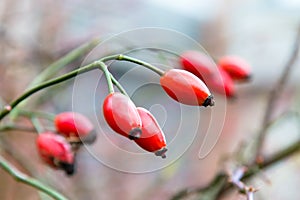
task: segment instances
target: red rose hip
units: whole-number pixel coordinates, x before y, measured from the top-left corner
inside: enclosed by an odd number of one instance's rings
[[[196,51],[185,51],[180,57],[180,63],[182,67],[182,69],[186,70],[192,73],[198,77],[203,81],[207,81],[205,80],[208,79],[213,75],[215,70],[214,69],[216,68],[214,62],[206,55],[200,52]]]
[[[219,94],[224,95],[229,98],[234,98],[236,92],[234,83],[232,79],[225,71],[220,68],[219,70],[219,74],[215,74],[212,78],[207,81],[207,84],[210,89],[214,92]]]
[[[71,112],[64,112],[57,115],[56,116],[54,120],[55,126],[57,131],[64,136],[71,142],[85,142],[89,144],[93,143],[96,139],[96,133],[93,125],[89,119],[83,115],[79,113]]]
[[[74,164],[75,166],[75,159],[74,154],[71,149],[71,146],[66,140],[63,136],[50,132],[44,132],[46,133],[42,133],[37,137],[36,142],[37,147],[39,155],[40,155],[43,161],[52,167],[55,168],[63,169],[68,175],[72,175],[74,173],[75,169]]]
[[[152,114],[147,110],[143,108],[139,107],[137,109],[139,114],[142,121],[142,134],[140,138],[135,140],[136,143],[142,148],[147,151],[156,153],[154,154],[163,158],[167,157],[166,156],[165,154],[167,150],[166,146],[166,142],[164,134],[156,120]]]
[[[130,139],[136,139],[140,137],[141,133],[141,127],[142,125],[141,120],[136,107],[129,97],[126,96],[118,92],[116,92],[108,95],[105,99],[103,105],[103,111],[104,117],[109,126],[116,132]]]
[[[219,68],[220,68],[227,72],[232,79],[236,81],[242,81],[240,82],[247,81],[251,78],[251,68],[249,64],[243,59],[237,56],[224,56],[219,59],[218,64]]]
[[[191,73],[185,70],[176,69],[172,69],[167,71],[162,75],[160,79],[160,83],[163,88],[170,97],[179,102],[184,104],[191,105],[205,106],[205,107],[214,105],[213,97],[210,92],[206,85],[198,77]]]

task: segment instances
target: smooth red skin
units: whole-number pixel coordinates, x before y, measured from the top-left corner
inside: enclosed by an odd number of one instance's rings
[[[185,51],[180,57],[180,61],[182,68],[183,69],[188,71],[192,73],[198,77],[203,81],[207,81],[205,80],[209,78],[214,74],[215,65],[213,61],[206,55],[200,52],[196,51]]]
[[[128,137],[131,130],[138,128],[142,126],[141,120],[136,107],[129,97],[117,92],[108,95],[105,99],[103,105],[103,111],[104,117],[109,126],[116,132],[126,137]]]
[[[219,73],[215,74],[214,77],[213,77],[207,81],[207,84],[208,86],[213,92],[225,95],[230,98],[234,97],[236,92],[235,87],[233,80],[225,71],[220,68],[219,71]]]
[[[94,127],[90,120],[82,114],[73,112],[64,112],[57,115],[56,116],[54,120],[55,126],[57,131],[67,137],[73,136],[82,137],[86,136],[94,130]]]
[[[142,121],[142,134],[140,138],[135,140],[135,141],[139,146],[145,150],[150,152],[154,152],[160,150],[165,147],[166,147],[166,142],[164,134],[156,120],[152,114],[147,110],[143,108],[139,107],[137,109],[139,114]]]
[[[58,167],[53,161],[53,157],[54,158],[58,161],[65,162],[63,163],[73,164],[74,162],[74,154],[71,149],[70,145],[63,136],[55,134],[51,132],[44,132],[46,133],[41,133],[37,138],[36,143],[39,154],[45,163],[46,163],[55,168]]]
[[[247,81],[249,78],[251,74],[251,66],[243,59],[237,56],[224,56],[219,59],[218,64],[219,68],[220,68],[227,72],[233,80],[240,81]]]
[[[197,77],[193,74],[185,70],[176,69],[173,69],[166,71],[164,75],[160,77],[160,83],[163,88],[170,97],[179,102],[184,104],[191,105],[197,105],[202,106],[204,102],[211,94],[209,90],[205,84]]]

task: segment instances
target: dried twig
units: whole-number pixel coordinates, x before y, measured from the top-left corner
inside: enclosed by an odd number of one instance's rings
[[[258,135],[257,143],[255,155],[256,160],[259,162],[262,160],[262,148],[264,144],[267,131],[268,125],[271,120],[272,115],[277,102],[278,97],[281,95],[286,85],[288,78],[297,59],[299,53],[300,41],[300,25],[299,25],[296,38],[294,44],[290,57],[284,68],[284,70],[281,76],[271,92],[267,101],[267,106],[263,120],[261,128]]]
[[[237,168],[232,174],[228,174],[228,182],[230,183],[237,188],[240,192],[245,194],[247,198],[247,200],[254,200],[254,193],[258,190],[251,186],[248,186],[241,180],[242,178],[248,170],[248,168],[244,166]]]
[[[228,180],[229,177],[227,173],[221,172],[215,176],[215,177],[210,183],[203,187],[185,189],[180,191],[171,198],[173,200],[178,200],[190,195],[195,194],[200,194],[209,192],[213,191],[216,192],[215,198],[216,200],[220,197],[225,193],[233,189],[233,185]],[[262,170],[266,169],[274,164],[278,162],[280,162],[289,157],[300,151],[300,140],[292,144],[286,148],[275,154],[269,158],[266,159],[262,162],[260,164],[254,163],[251,165],[247,166],[247,170],[240,179],[241,181],[245,181],[253,176]],[[217,192],[215,190],[217,187],[218,191]]]

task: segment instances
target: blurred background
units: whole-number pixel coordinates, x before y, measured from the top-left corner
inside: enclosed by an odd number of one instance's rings
[[[36,76],[51,63],[76,47],[96,37],[106,39],[115,34],[142,27],[155,27],[173,30],[186,35],[201,44],[208,53],[215,58],[228,54],[239,55],[248,61],[253,68],[253,82],[237,86],[237,100],[228,102],[224,97],[216,95],[218,106],[214,114],[212,110],[196,110],[202,115],[198,118],[199,113],[194,113],[190,107],[180,107],[161,93],[161,89],[152,83],[142,90],[135,90],[130,93],[136,104],[150,109],[162,125],[168,140],[176,138],[167,134],[174,131],[186,146],[181,147],[177,140],[168,151],[176,152],[176,156],[172,156],[172,152],[168,152],[173,160],[167,165],[151,154],[136,161],[128,157],[123,157],[112,147],[108,145],[99,136],[96,144],[78,153],[78,172],[72,177],[66,177],[63,172],[50,169],[40,161],[35,148],[36,134],[17,132],[1,133],[0,152],[21,170],[52,186],[72,200],[95,199],[153,200],[158,199],[169,199],[181,189],[189,187],[195,187],[207,184],[213,177],[217,171],[224,168],[224,158],[237,150],[241,143],[252,143],[261,124],[266,104],[266,98],[272,87],[276,83],[291,52],[300,19],[300,0],[234,0],[226,1],[216,0],[206,1],[202,0],[170,1],[149,0],[141,1],[133,0],[91,1],[77,0],[54,1],[46,0],[42,1],[34,0],[21,1],[11,0],[1,0],[0,8],[0,95],[3,102],[10,102],[22,93]],[[35,103],[29,101],[26,109],[46,111],[56,113],[72,109],[87,115],[98,125],[99,134],[123,149],[135,152],[142,152],[123,138],[110,134],[111,130],[105,124],[101,115],[101,106],[106,88],[100,74],[91,73],[59,87],[54,87],[42,95],[33,98]],[[300,184],[300,159],[296,156],[277,165],[252,180],[252,184],[260,189],[256,194],[256,199],[299,199],[298,185]],[[277,122],[271,129],[265,149],[265,153],[271,153],[299,138],[298,120],[293,118]],[[0,199],[6,200],[15,199],[47,199],[31,187],[18,183],[0,169]],[[299,87],[300,63],[298,59],[284,95],[280,100],[275,113],[279,115],[287,110],[299,110]],[[217,144],[205,158],[199,159],[199,150],[209,123],[222,128]],[[130,91],[135,83],[134,79],[145,80],[149,83],[157,82],[158,78],[143,71],[135,71],[122,81]],[[112,71],[119,78],[128,73],[132,66],[127,66],[121,70],[119,65],[112,66]],[[185,43],[171,38],[171,42],[182,50],[192,48]],[[154,166],[146,173],[132,173],[137,165],[142,168],[148,166]],[[83,58],[67,66],[63,71],[65,72],[81,65]],[[235,192],[227,195],[226,199],[245,199]],[[179,115],[187,120],[182,122],[182,129],[178,133]],[[140,44],[138,40],[145,40],[142,36],[136,38],[136,45]],[[122,165],[129,167],[124,170],[115,168]],[[102,156],[100,162],[94,157]],[[120,41],[121,50],[127,49],[123,46]],[[109,43],[101,49],[109,48]],[[90,151],[94,152],[96,156],[91,156]],[[218,138],[218,131],[213,139]],[[187,199],[198,199],[194,196]],[[30,123],[24,119],[23,123]]]

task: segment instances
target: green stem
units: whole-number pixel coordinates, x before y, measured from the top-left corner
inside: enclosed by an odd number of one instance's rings
[[[34,87],[26,92],[18,98],[15,100],[9,105],[5,106],[5,108],[1,111],[0,116],[0,121],[8,114],[20,103],[28,97],[37,92],[43,89],[62,82],[74,77],[78,75],[92,70],[97,68],[97,66],[95,63],[91,63],[91,64],[68,73],[61,76],[57,78],[52,79],[39,85]]]
[[[31,117],[31,121],[37,132],[39,134],[45,131],[44,130],[44,129],[40,122],[38,118],[35,117]]]
[[[100,40],[98,39],[93,39],[93,40],[87,43],[82,45],[75,49],[70,52],[69,53],[50,65],[43,71],[29,84],[28,89],[32,87],[45,81],[53,76],[64,67],[80,57],[81,56],[89,52],[90,51],[100,43]]]
[[[33,94],[43,89],[62,82],[71,78],[75,77],[75,76],[92,70],[98,68],[100,68],[103,72],[106,78],[108,86],[109,92],[112,93],[114,92],[113,85],[110,73],[107,69],[107,67],[104,62],[111,60],[114,60],[127,61],[141,65],[155,72],[161,76],[165,73],[163,71],[156,67],[146,62],[127,56],[120,54],[117,55],[114,55],[105,57],[101,59],[83,67],[58,77],[45,82],[30,89],[10,104],[4,107],[0,113],[0,121],[7,115],[20,103]]]
[[[20,131],[31,132],[35,132],[35,129],[28,127],[16,125],[10,124],[6,124],[8,125],[4,125],[0,127],[0,132],[11,131],[15,131],[13,130]]]
[[[84,44],[73,50],[55,62],[51,64],[43,71],[31,82],[27,88],[28,89],[29,89],[43,82],[52,77],[59,71],[64,67],[77,59],[81,56],[88,53],[90,51],[100,43],[100,39],[96,38],[85,44]],[[16,117],[19,113],[18,114],[18,110],[13,110],[15,111],[11,114],[14,115],[11,117]],[[27,103],[26,101],[25,101],[19,106],[25,108]]]
[[[167,53],[176,57],[181,57],[180,54],[179,54],[175,52],[170,50],[157,48],[151,47],[148,47],[144,48],[136,48],[132,50],[125,54],[135,53],[134,52],[145,50],[156,52],[163,52]]]
[[[41,118],[46,119],[50,121],[54,121],[55,115],[50,113],[44,112],[33,111],[29,111],[25,110],[17,109],[17,113],[18,111],[19,115],[24,116],[30,118],[34,117],[37,118]]]
[[[98,64],[100,70],[102,70],[105,76],[107,82],[108,88],[109,93],[114,93],[113,83],[111,77],[111,75],[107,68],[106,64],[103,62],[97,61],[99,62],[95,62]]]
[[[153,71],[159,75],[162,76],[164,73],[164,71],[154,66],[149,63],[143,61],[132,57],[120,54],[116,55],[114,55],[105,57],[99,60],[100,61],[104,62],[112,60],[126,61],[134,63],[145,67]]]
[[[45,185],[36,179],[30,177],[23,173],[19,171],[13,166],[5,159],[1,156],[0,157],[0,167],[12,176],[17,181],[24,183],[37,189],[43,192],[48,195],[54,199],[59,200],[67,200],[67,198],[53,189]]]
[[[117,81],[111,73],[110,76],[113,83],[118,89],[121,93],[129,97],[129,96],[126,91],[123,87],[118,81],[118,79]]]

